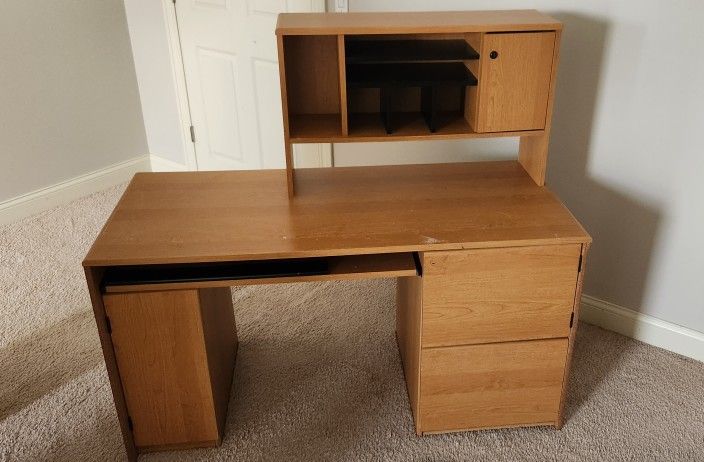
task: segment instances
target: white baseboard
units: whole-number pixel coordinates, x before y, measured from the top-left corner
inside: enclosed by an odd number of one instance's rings
[[[160,156],[152,154],[150,157],[151,171],[156,172],[171,172],[188,171],[188,167]]]
[[[704,362],[704,333],[687,328],[586,295],[582,295],[580,320],[621,334],[641,341]]]
[[[148,155],[144,155],[103,168],[56,184],[51,186],[39,189],[5,201],[0,202],[0,225],[6,224],[60,205],[70,202],[88,194],[102,190],[121,183],[129,181],[136,172],[150,171],[150,159]]]

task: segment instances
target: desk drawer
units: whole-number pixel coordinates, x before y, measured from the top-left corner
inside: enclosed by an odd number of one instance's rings
[[[578,273],[581,244],[548,246],[428,252],[423,255],[423,306],[422,347],[432,347],[547,338],[568,337],[569,333]]]
[[[557,423],[568,345],[568,339],[541,340],[427,349],[422,350],[421,361],[420,432],[431,432],[529,425],[553,424]]]

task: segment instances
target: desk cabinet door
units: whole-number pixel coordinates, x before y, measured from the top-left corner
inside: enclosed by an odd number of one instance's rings
[[[422,348],[546,338],[568,337],[574,303],[581,249],[580,244],[429,252],[423,255],[423,291]]]
[[[556,32],[531,32],[529,33],[486,33],[483,40],[481,55],[481,74],[478,91],[479,101],[476,132],[492,132],[534,130],[543,130],[545,126],[551,80],[553,57]]]
[[[224,426],[237,346],[237,342],[231,296],[229,288],[120,293],[104,294],[106,313],[110,320],[112,340],[129,415],[133,424],[133,437],[138,450],[143,451],[180,447],[214,446],[220,442]]]

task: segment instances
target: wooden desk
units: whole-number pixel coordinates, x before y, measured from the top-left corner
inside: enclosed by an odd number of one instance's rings
[[[116,406],[129,458],[136,459],[138,452],[219,444],[222,438],[237,345],[229,286],[234,284],[375,277],[398,277],[397,334],[417,434],[468,429],[532,425],[560,425],[581,289],[583,260],[591,238],[548,188],[536,185],[518,161],[501,162],[296,170],[296,196],[289,199],[285,170],[223,172],[142,173],[135,176],[83,262]]]

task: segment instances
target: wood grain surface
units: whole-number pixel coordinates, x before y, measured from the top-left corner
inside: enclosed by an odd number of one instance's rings
[[[431,347],[547,338],[568,337],[571,329],[570,319],[574,303],[581,244],[551,246],[431,252],[424,253],[423,322],[422,347]]]
[[[420,363],[421,345],[420,341],[422,318],[422,277],[405,277],[399,279],[397,283],[396,336],[404,373],[409,400],[416,427],[419,433],[420,376]]]
[[[389,34],[408,33],[412,34],[435,33],[456,33],[498,31],[503,32],[516,31],[559,30],[562,26],[560,22],[549,16],[534,10],[503,10],[497,11],[394,12],[312,13],[284,13],[279,15],[276,31],[277,35],[315,35],[338,34]]]
[[[112,339],[127,409],[133,423],[132,433],[138,450],[188,444],[213,445],[220,441],[231,381],[236,345],[235,328],[229,289],[207,289],[204,293],[197,290],[148,292],[125,294],[106,294],[103,298],[112,329]],[[226,408],[218,410],[218,405]]]
[[[84,266],[231,261],[494,247],[583,243],[592,240],[560,201],[547,188],[536,186],[517,161],[498,162],[307,169],[296,170],[296,196],[289,201],[285,170],[161,173],[140,173],[135,176],[84,260]]]
[[[561,395],[568,339],[553,339],[440,348],[423,349],[421,359],[421,398],[420,413],[421,431],[426,432],[502,427],[529,424],[553,424],[557,421]]]
[[[482,41],[481,58],[481,73],[479,77],[479,103],[476,128],[478,132],[494,132],[545,129],[555,40],[555,32],[534,32],[532,33],[500,34],[485,34]],[[491,57],[492,52],[496,53],[496,58]]]

